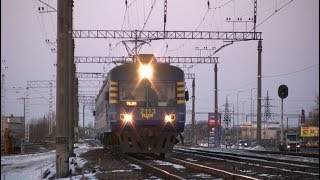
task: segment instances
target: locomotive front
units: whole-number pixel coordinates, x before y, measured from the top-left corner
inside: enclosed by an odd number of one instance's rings
[[[177,136],[184,131],[186,112],[185,100],[187,99],[185,90],[184,73],[180,68],[162,63],[158,63],[153,55],[138,55],[136,62],[122,65],[114,68],[110,71],[109,88],[109,108],[107,108],[107,121],[109,121],[111,133],[116,140],[111,142],[117,142],[123,152],[130,153],[164,153],[171,152],[176,141]]]

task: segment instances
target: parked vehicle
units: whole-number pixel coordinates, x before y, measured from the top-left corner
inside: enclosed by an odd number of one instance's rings
[[[298,139],[299,134],[297,133],[299,132],[286,132],[285,136],[286,140],[285,141],[280,143],[278,146],[279,151],[300,151],[300,143]]]
[[[236,146],[241,147],[249,147],[251,145],[249,140],[239,140],[236,145]]]

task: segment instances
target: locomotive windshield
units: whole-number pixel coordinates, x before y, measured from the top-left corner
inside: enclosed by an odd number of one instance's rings
[[[152,84],[146,81],[144,82],[140,82],[139,86],[135,85],[138,83],[126,81],[124,82],[119,83],[120,97],[120,101],[122,105],[132,105],[134,104],[132,103],[137,103],[133,105],[139,106],[149,106],[153,107],[164,106],[164,107],[169,106],[174,106],[175,102],[175,86],[174,82],[153,82]]]

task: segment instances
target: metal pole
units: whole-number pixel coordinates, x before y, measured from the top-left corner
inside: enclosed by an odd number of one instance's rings
[[[194,133],[195,125],[195,79],[192,79],[192,145],[196,144],[195,143],[195,131]]]
[[[239,136],[239,105],[238,100],[239,102],[238,97],[240,92],[244,92],[242,91],[238,91],[237,96],[237,124],[238,126],[236,131],[237,135],[236,141],[237,140],[238,142]]]
[[[26,94],[26,101],[25,105],[26,103],[25,107],[26,105],[25,112],[25,142],[29,142],[29,131],[27,127],[28,127],[29,123],[28,120],[29,122],[29,87],[27,83]]]
[[[52,135],[53,131],[52,130],[52,101],[53,97],[52,90],[52,82],[50,82],[49,85],[49,97],[50,95],[49,100],[49,112],[48,116],[49,126],[49,135]]]
[[[5,122],[4,124],[5,120],[5,76],[4,72],[5,74],[5,70],[4,68],[3,73],[1,76],[2,77],[1,82],[1,123],[2,121],[1,126],[1,139],[3,143],[4,141],[4,136],[5,128],[4,130]]]
[[[72,4],[70,0],[58,0],[57,5],[57,42],[57,65],[56,96],[56,105],[57,119],[56,142],[56,178],[64,178],[68,176],[69,172],[69,158],[68,145],[69,141],[68,134],[69,128],[68,109],[68,75],[68,54],[69,50],[67,45],[68,33],[68,25],[70,25],[68,21],[69,10],[68,6]]]
[[[243,109],[242,116],[243,120],[242,118],[243,121],[245,116],[244,111],[244,103],[247,101],[243,101],[242,103]],[[239,125],[239,127],[240,127],[240,126]]]
[[[253,134],[254,130],[254,126],[252,124],[253,130],[253,131],[251,135],[252,137],[253,140],[254,138],[254,132]],[[254,99],[252,100],[253,102],[252,106],[253,112],[254,115]],[[253,115],[253,117],[254,117],[254,116]],[[254,119],[253,118],[253,120],[254,120]],[[257,125],[257,122],[256,123]]]
[[[23,108],[24,108],[23,114],[24,118],[24,126],[25,126],[26,116],[25,107],[26,109],[26,102],[25,101],[26,99],[27,98],[23,97],[24,104]],[[24,127],[24,128],[25,128],[25,127]]]
[[[232,129],[233,135],[233,139],[235,139],[235,135],[234,126],[234,106],[232,103],[232,115],[233,127],[233,131]]]
[[[256,38],[256,33],[255,35],[256,30],[256,26],[257,12],[257,0],[254,0],[254,38]]]
[[[283,100],[281,97],[281,126],[280,139],[280,143],[283,143]]]
[[[84,119],[85,115],[84,117],[85,109],[85,105],[83,105],[83,129],[84,127],[84,120],[85,118]]]
[[[239,108],[238,105],[239,107],[238,103],[238,99],[239,91],[237,94],[237,124],[238,126],[239,124]],[[236,140],[237,141],[238,141],[239,135],[239,130],[238,132],[239,127],[237,126],[236,133],[237,133]]]
[[[261,78],[261,62],[262,46],[262,42],[260,39],[258,42],[258,80],[257,97],[257,140],[260,141],[261,139]]]
[[[74,69],[74,61],[73,46],[74,48],[72,36],[68,36],[68,44],[67,44],[69,52],[68,55],[68,67],[69,65],[68,72],[68,94],[69,92],[68,100],[69,102],[68,107],[69,131],[69,156],[73,157],[74,155],[73,149],[74,141],[74,112],[73,114],[74,108],[73,109],[74,103],[74,96],[73,98],[74,92],[74,78],[73,78],[75,74]],[[72,9],[69,9],[69,13],[68,18],[69,18],[70,26],[68,32],[71,31],[72,33]]]
[[[74,141],[78,142],[79,138],[79,109],[78,94],[78,79],[79,78],[75,77],[75,107],[76,105],[75,109],[74,114],[75,112],[75,119],[76,135],[76,140]]]
[[[251,124],[250,128],[251,136],[251,141],[253,139],[252,136],[252,132],[253,124],[252,126],[253,118],[254,115],[253,114],[254,107],[253,109],[253,104],[252,91],[257,88],[252,88],[251,91],[251,99],[250,97],[251,107],[250,105],[251,109]]]
[[[220,129],[218,123],[218,117],[219,119],[218,112],[218,90],[217,92],[218,86],[218,80],[217,73],[218,69],[217,66],[218,62],[217,60],[214,64],[215,80],[215,108],[214,112],[215,120],[215,147],[220,147],[220,138],[218,136],[220,133]]]

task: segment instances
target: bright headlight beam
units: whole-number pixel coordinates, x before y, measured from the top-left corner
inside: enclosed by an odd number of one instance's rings
[[[125,114],[124,117],[124,121],[127,122],[132,122],[132,115],[128,114]]]
[[[175,114],[168,114],[170,115],[165,115],[164,121],[167,123],[172,122],[175,120]]]
[[[170,115],[166,115],[165,118],[165,122],[171,122],[172,120]]]
[[[139,71],[140,75],[140,76],[142,79],[145,78],[150,79],[152,75],[152,67],[150,65],[146,65],[142,64],[140,67]]]

